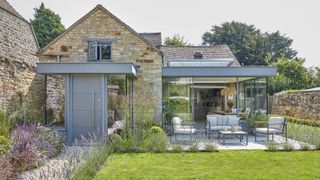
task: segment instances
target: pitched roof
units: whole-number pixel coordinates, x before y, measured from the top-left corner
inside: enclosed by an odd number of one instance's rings
[[[135,35],[142,40],[147,44],[153,48],[159,53],[162,53],[157,48],[153,46],[153,44],[144,38],[140,35],[134,30],[129,26],[118,18],[105,8],[102,5],[98,4],[97,6],[88,13],[73,24],[68,28],[61,34],[44,47],[37,53],[41,53],[44,51],[50,46],[61,38],[71,30],[82,22],[99,9],[103,11],[113,18],[115,20],[126,28]]]
[[[139,33],[140,37],[141,36],[152,44],[153,46],[158,47],[162,45],[162,41],[161,32],[156,32],[152,33]]]
[[[240,64],[230,49],[227,45],[214,45],[212,46],[161,46],[160,49],[163,54],[165,63],[166,62],[172,60],[190,60],[194,59],[194,53],[197,52],[201,52],[203,56],[202,59],[205,60],[218,60],[229,59],[233,59],[232,65],[231,63],[230,66],[240,66]]]
[[[15,16],[25,21],[26,21],[11,5],[6,1],[8,0],[0,0],[0,8],[4,9],[5,10]]]
[[[22,20],[28,24],[29,25],[32,32],[32,34],[38,49],[40,49],[40,47],[34,31],[32,25],[22,16],[11,6],[7,0],[0,0],[0,8],[3,9],[14,16]]]

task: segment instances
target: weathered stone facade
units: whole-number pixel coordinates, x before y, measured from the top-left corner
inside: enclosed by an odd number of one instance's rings
[[[46,85],[46,106],[48,114],[47,119],[49,123],[53,122],[54,121],[55,123],[59,123],[63,122],[64,118],[64,113],[63,115],[64,109],[64,93],[65,95],[64,88],[64,78],[60,75],[49,75],[51,76],[47,76]]]
[[[38,50],[38,45],[30,24],[17,13],[6,1],[2,1],[0,5],[0,111],[6,111],[13,97],[17,96],[18,93],[33,101],[37,100],[37,107],[41,107],[42,103],[40,99],[44,97],[44,91],[43,76],[36,74],[36,64],[38,60],[36,53]]]
[[[159,51],[142,38],[133,30],[118,19],[102,7],[99,4],[97,7],[73,25],[64,33],[42,50],[39,56],[40,62],[55,62],[57,54],[61,55],[60,62],[88,62],[88,40],[93,39],[105,39],[112,40],[112,62],[117,62],[134,63],[140,65],[139,74],[135,84],[136,84],[135,93],[144,92],[153,94],[155,103],[155,110],[157,114],[157,120],[161,119],[162,72],[162,57]],[[58,94],[56,91],[61,91],[61,89],[55,87],[54,89],[50,89],[51,93]],[[147,83],[147,85],[139,86],[139,84],[144,84]],[[51,106],[49,102],[47,106]]]
[[[272,113],[275,114],[286,115],[295,117],[303,119],[318,120],[320,120],[320,91],[299,91],[297,92],[286,92],[278,93],[273,95],[272,108]]]

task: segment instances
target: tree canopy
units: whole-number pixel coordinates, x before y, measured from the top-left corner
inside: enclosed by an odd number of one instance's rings
[[[293,40],[286,36],[287,35],[282,35],[279,31],[270,33],[268,32],[263,33],[253,25],[249,25],[242,23],[233,21],[224,23],[220,26],[213,26],[210,32],[209,31],[203,34],[202,38],[203,42],[203,45],[227,44],[233,52],[241,64],[246,65],[267,65],[277,61],[279,58],[296,59],[297,51],[291,48]]]
[[[65,31],[65,27],[62,25],[60,16],[49,9],[45,7],[43,3],[42,2],[40,6],[41,7],[33,9],[35,10],[34,19],[30,21],[32,25],[36,35],[38,41],[41,48],[45,46],[55,38],[63,32]]]
[[[183,35],[176,34],[171,37],[166,37],[164,43],[166,45],[182,46],[192,45],[190,43],[185,40]]]
[[[281,58],[276,62],[271,65],[277,67],[278,70],[277,75],[271,78],[270,79],[269,93],[271,94],[285,90],[291,90],[289,89],[295,90],[311,88],[316,86],[319,85],[314,77],[313,73],[303,66],[303,60],[295,60],[283,58]]]

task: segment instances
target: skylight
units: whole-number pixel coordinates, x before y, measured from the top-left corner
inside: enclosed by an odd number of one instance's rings
[[[176,60],[168,61],[168,67],[228,67],[233,61],[233,59],[214,59],[210,60],[208,59],[204,60],[200,60],[201,59],[197,60]]]

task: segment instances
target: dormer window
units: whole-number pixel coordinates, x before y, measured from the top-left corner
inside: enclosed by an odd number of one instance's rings
[[[194,52],[194,59],[202,59],[203,57],[203,53],[199,51],[195,51],[197,52]]]
[[[111,42],[89,42],[88,53],[88,57],[89,61],[111,61]]]

